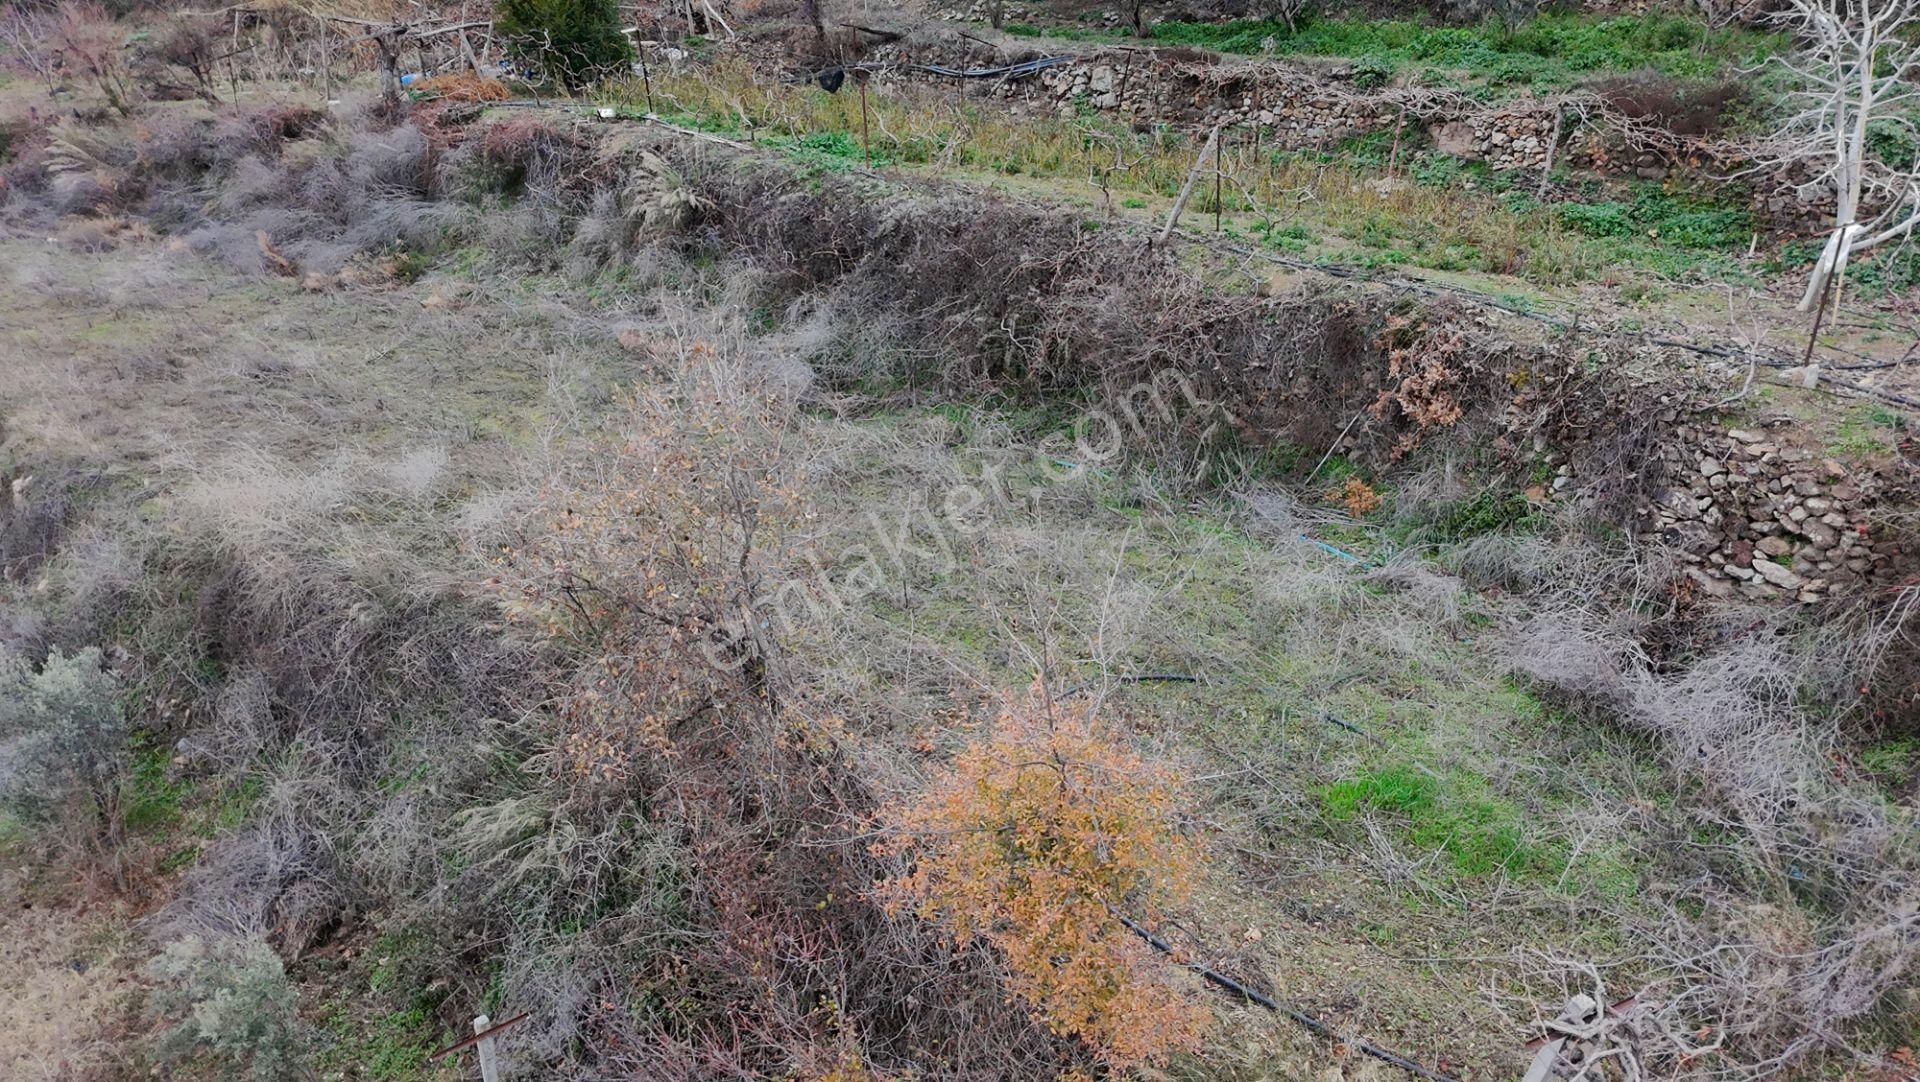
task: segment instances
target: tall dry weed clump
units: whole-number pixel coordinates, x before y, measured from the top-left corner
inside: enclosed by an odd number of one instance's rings
[[[1709,881],[1688,888],[1691,907],[1674,906],[1669,923],[1649,933],[1646,962],[1653,975],[1619,1040],[1643,1065],[1717,1063],[1727,1077],[1767,1077],[1848,1042],[1848,1034],[1913,979],[1920,956],[1920,833],[1910,811],[1890,804],[1845,767],[1838,718],[1858,696],[1831,697],[1892,643],[1882,620],[1861,628],[1841,614],[1819,627],[1800,626],[1790,614],[1755,623],[1749,614],[1701,615],[1689,648],[1650,650],[1662,601],[1627,571],[1612,578],[1627,600],[1611,612],[1594,604],[1597,577],[1577,563],[1607,563],[1585,549],[1560,552],[1559,583],[1536,584],[1536,613],[1508,631],[1502,648],[1511,669],[1571,712],[1636,732],[1650,741],[1682,787],[1685,828],[1716,838]],[[1844,625],[1863,641],[1838,643],[1832,628]],[[1860,648],[1874,627],[1881,639]]]
[[[942,949],[935,931],[916,921],[891,919],[865,894],[884,866],[850,835],[874,813],[863,748],[837,717],[814,706],[799,675],[788,670],[780,639],[815,616],[795,575],[791,538],[810,518],[791,429],[796,403],[744,369],[732,344],[682,341],[683,375],[635,390],[623,440],[560,474],[519,541],[497,555],[493,587],[518,633],[545,644],[555,701],[523,787],[460,814],[474,866],[459,889],[488,897],[523,959],[509,964],[510,993],[540,1015],[532,1035],[546,1063],[659,1078],[829,1076],[922,1063],[927,1077],[994,1077],[1059,1054],[998,986],[995,971],[976,951]],[[644,1011],[630,1001],[636,986],[678,990]]]
[[[767,621],[758,609],[783,558],[783,533],[803,512],[789,476],[783,414],[793,407],[749,383],[744,373],[698,340],[689,349],[695,368],[680,384],[634,391],[630,432],[608,462],[567,480],[544,498],[540,526],[525,544],[503,550],[498,561],[510,620],[532,625],[576,657],[593,659],[575,678],[562,707],[567,729],[561,759],[579,782],[617,787],[635,779],[649,756],[707,741],[714,730],[740,725],[734,736],[756,745],[772,735],[754,721],[779,711],[782,687]]]
[[[1113,1070],[1162,1062],[1172,1053],[1196,1048],[1208,1020],[1208,1010],[1175,982],[1171,969],[1119,921],[1123,913],[1149,919],[1189,898],[1202,870],[1202,852],[1176,825],[1180,789],[1170,768],[1146,761],[1096,720],[1087,701],[1048,701],[1038,689],[1029,698],[1003,700],[991,732],[969,744],[921,798],[893,810],[890,824],[903,838],[890,846],[912,860],[910,870],[880,887],[888,902],[944,923],[961,945],[982,937],[1006,957],[1013,987],[1055,1032],[1080,1038]]]

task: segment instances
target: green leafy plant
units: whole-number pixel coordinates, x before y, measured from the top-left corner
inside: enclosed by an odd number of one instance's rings
[[[1328,787],[1322,794],[1323,809],[1331,820],[1348,820],[1366,808],[1405,815],[1409,839],[1416,845],[1431,849],[1445,849],[1460,874],[1483,875],[1497,870],[1517,872],[1541,860],[1542,854],[1526,844],[1521,832],[1518,810],[1480,790],[1482,786],[1460,782],[1450,785],[1410,767],[1391,767],[1368,772]]]
[[[307,1034],[298,1014],[297,995],[277,954],[264,942],[257,939],[211,942],[195,935],[172,941],[148,967],[155,982],[149,1007],[174,1021],[156,1040],[155,1054],[167,1066],[177,1068],[208,1059],[224,1067],[225,1076],[267,1080],[301,1076],[307,1057]]]
[[[569,90],[576,90],[603,77],[625,73],[633,57],[631,45],[621,32],[618,9],[610,0],[499,0],[495,10],[494,28],[515,54],[538,64],[551,80]]]
[[[1555,211],[1562,224],[1586,236],[1598,238],[1632,236],[1635,230],[1626,207],[1618,203],[1608,202],[1592,204],[1570,203],[1558,205]]]
[[[1279,20],[1245,20],[1222,23],[1165,20],[1153,26],[1154,39],[1236,53],[1259,54],[1271,50],[1281,54],[1347,57],[1392,69],[1409,65],[1460,70],[1496,86],[1566,86],[1586,72],[1651,70],[1677,76],[1708,76],[1726,67],[1754,62],[1780,47],[1780,37],[1741,28],[1709,29],[1695,18],[1661,13],[1596,18],[1586,14],[1557,12],[1540,15],[1522,28],[1502,19],[1462,26],[1439,26],[1408,20],[1345,18],[1318,18],[1293,30]]]
[[[104,670],[100,650],[89,647],[71,656],[55,650],[37,671],[15,656],[0,654],[0,805],[21,822],[46,827],[80,819],[96,832],[106,832],[118,822],[129,751],[129,726],[111,675]]]

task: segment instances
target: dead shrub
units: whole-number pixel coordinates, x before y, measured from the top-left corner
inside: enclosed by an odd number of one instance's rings
[[[683,230],[706,207],[704,202],[668,162],[647,150],[622,155],[616,151],[602,154],[599,171],[615,178],[617,186],[600,188],[593,194],[591,208],[582,215],[569,249],[577,268],[587,273],[631,265],[641,244]]]
[[[1719,894],[1696,920],[1676,916],[1658,938],[1660,998],[1673,1012],[1614,1034],[1646,1064],[1673,1056],[1682,1067],[1711,1052],[1733,1077],[1768,1077],[1846,1040],[1844,1034],[1900,987],[1920,953],[1920,920],[1911,901],[1920,883],[1912,825],[1835,772],[1837,731],[1809,713],[1808,691],[1819,687],[1835,656],[1830,636],[1796,630],[1788,617],[1755,621],[1744,613],[1698,630],[1692,640],[1716,645],[1663,657],[1647,648],[1659,626],[1650,612],[1622,607],[1610,621],[1583,604],[1546,607],[1510,632],[1502,649],[1514,670],[1569,708],[1628,727],[1653,740],[1672,772],[1692,786],[1688,820],[1726,834],[1732,858],[1716,863],[1716,874],[1737,877],[1747,898],[1764,899],[1777,918],[1759,926],[1747,922],[1753,911],[1729,909]],[[1539,588],[1551,597],[1591,599],[1591,578]],[[1771,937],[1782,922],[1803,929],[1790,942]],[[1715,1041],[1683,1036],[1704,1025]]]
[[[74,250],[91,253],[101,253],[114,250],[127,243],[140,243],[152,240],[152,235],[141,222],[121,217],[72,220],[61,224],[58,236],[60,243]]]
[[[1466,411],[1461,395],[1477,359],[1465,328],[1415,316],[1390,317],[1380,335],[1386,348],[1386,382],[1370,411],[1376,419],[1400,425],[1405,430],[1390,453],[1395,460],[1417,447],[1431,430],[1449,428],[1460,422]]]
[[[487,126],[479,133],[475,146],[479,162],[486,168],[491,189],[509,194],[552,191],[565,186],[568,175],[587,160],[591,149],[569,129],[546,118],[532,117],[513,117]]]
[[[1349,479],[1342,485],[1328,492],[1327,499],[1345,508],[1348,515],[1357,519],[1364,518],[1381,507],[1383,500],[1377,491],[1363,479],[1356,477]]]
[[[582,672],[563,708],[568,728],[558,759],[570,786],[618,791],[634,782],[650,756],[696,734],[777,709],[780,680],[765,618],[759,611],[765,582],[782,560],[781,532],[797,513],[786,477],[779,410],[792,408],[767,399],[704,342],[690,346],[700,367],[682,387],[639,390],[631,430],[611,467],[554,490],[545,498],[540,532],[498,558],[510,617],[601,661]]]
[[[52,66],[53,71],[75,75],[100,95],[109,108],[123,117],[130,117],[144,99],[133,70],[133,57],[127,46],[126,34],[104,7],[86,0],[64,0],[55,10],[55,15],[48,26],[45,46],[55,51]]]
[[[0,121],[0,210],[24,196],[43,192],[51,177],[47,158],[50,139],[49,128],[30,119],[16,121]]]
[[[53,4],[11,2],[0,6],[0,67],[12,70],[30,72],[40,81],[51,96],[58,87],[57,53],[48,46],[58,14]]]
[[[26,582],[56,555],[77,513],[76,502],[95,483],[90,476],[48,465],[37,471],[0,471],[0,581]]]
[[[183,100],[194,96],[216,105],[221,101],[215,89],[215,65],[228,47],[216,36],[211,22],[177,16],[157,29],[142,54],[139,75],[148,95],[158,100]],[[185,86],[174,81],[176,70],[192,81]]]
[[[1651,122],[1675,135],[1706,138],[1723,130],[1751,103],[1745,84],[1732,80],[1715,81],[1683,80],[1655,71],[1640,71],[1594,81],[1590,86],[1611,111],[1634,120]]]
[[[485,78],[468,71],[435,76],[416,83],[412,89],[442,100],[458,102],[493,102],[510,100],[511,95],[506,85],[498,80]]]
[[[285,958],[297,959],[340,920],[349,906],[350,891],[335,851],[354,795],[325,750],[310,744],[295,746],[279,769],[260,781],[264,791],[259,806],[245,826],[218,839],[190,868],[176,897],[162,913],[159,924],[168,937],[197,936],[210,939],[247,938],[272,944]]]
[[[52,130],[45,157],[54,209],[58,214],[97,213],[121,206],[124,197],[137,191],[135,172],[138,161],[138,146],[124,134],[114,130],[66,123]]]
[[[1413,610],[1420,612],[1445,625],[1457,625],[1460,621],[1463,601],[1470,596],[1461,580],[1436,570],[1424,559],[1407,558],[1394,560],[1368,573],[1368,581],[1385,585],[1405,594]]]
[[[1817,644],[1810,653],[1820,662],[1814,678],[1820,701],[1842,704],[1842,711],[1861,741],[1899,738],[1920,734],[1920,618],[1920,586],[1909,585],[1861,597],[1843,598],[1827,606],[1818,619]]]

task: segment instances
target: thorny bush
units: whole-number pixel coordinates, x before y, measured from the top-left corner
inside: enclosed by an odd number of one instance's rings
[[[500,562],[510,618],[533,624],[593,661],[578,676],[561,705],[567,724],[560,760],[577,781],[594,787],[626,785],[649,753],[665,752],[695,731],[778,708],[770,645],[755,607],[769,569],[780,561],[782,528],[801,511],[785,472],[782,402],[750,386],[702,341],[689,346],[698,373],[679,387],[644,387],[634,392],[633,429],[610,465],[548,492],[540,532],[527,545],[502,551]]]
[[[600,1067],[660,1078],[820,1075],[858,1063],[937,1062],[936,1077],[983,1077],[1058,1058],[1058,1051],[1022,1013],[1007,1006],[994,969],[976,952],[941,951],[932,929],[888,918],[863,891],[882,875],[882,864],[846,835],[873,814],[857,743],[845,739],[839,719],[810,705],[802,682],[784,671],[778,640],[795,614],[777,609],[788,574],[789,532],[807,517],[788,444],[792,401],[764,390],[727,349],[694,340],[682,345],[683,378],[635,391],[627,439],[556,483],[527,538],[499,555],[495,585],[513,621],[553,647],[557,727],[543,783],[564,792],[557,809],[537,790],[471,816],[502,837],[559,833],[635,838],[532,859],[563,865],[660,863],[659,846],[672,850],[670,885],[648,887],[676,914],[658,936],[684,936],[675,954],[624,946],[638,910],[607,917],[604,898],[581,898],[593,968],[563,978],[595,987],[604,1011],[556,1001],[550,1027],[590,1046]],[[648,985],[677,989],[664,1007],[631,1017],[610,1005]],[[565,892],[587,882],[576,873],[553,884]],[[493,878],[511,862],[493,861],[484,874]]]

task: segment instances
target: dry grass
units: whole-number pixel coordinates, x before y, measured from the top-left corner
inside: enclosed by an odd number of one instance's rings
[[[1586,715],[1633,729],[1655,742],[1673,775],[1691,787],[1684,813],[1696,830],[1718,835],[1728,855],[1715,872],[1741,885],[1732,895],[1698,886],[1696,918],[1674,911],[1644,957],[1662,999],[1614,1037],[1616,1051],[1649,1066],[1677,1055],[1681,1067],[1705,1061],[1727,1076],[1764,1077],[1846,1041],[1844,1034],[1906,984],[1906,972],[1920,955],[1920,925],[1911,900],[1920,885],[1913,822],[1902,810],[1887,806],[1862,780],[1835,769],[1843,730],[1814,710],[1850,706],[1856,695],[1809,702],[1808,692],[1824,686],[1836,660],[1832,633],[1782,617],[1753,619],[1751,613],[1650,615],[1653,599],[1642,593],[1640,605],[1595,604],[1594,578],[1537,587],[1540,608],[1509,634],[1503,651],[1516,671]],[[1696,647],[1678,656],[1650,655],[1660,622],[1694,619]],[[1607,562],[1578,549],[1553,554],[1558,567]],[[1633,597],[1631,577],[1615,577],[1613,596]],[[1871,655],[1874,641],[1858,638]]]
[[[1549,286],[1586,281],[1617,271],[1616,262],[1544,211],[1516,212],[1493,193],[1475,193],[1457,184],[1423,185],[1351,162],[1261,151],[1245,136],[1231,138],[1222,158],[1222,207],[1243,230],[1313,236],[1335,234],[1377,249],[1418,249],[1436,267],[1514,276]],[[1066,181],[1110,216],[1130,197],[1171,200],[1193,167],[1198,142],[1167,126],[1141,131],[1107,117],[1015,116],[998,104],[976,105],[930,89],[898,84],[868,95],[868,128],[876,160],[955,172]],[[724,65],[712,71],[654,78],[655,107],[704,127],[781,146],[802,160],[841,168],[861,162],[859,96],[773,84]],[[608,92],[630,106],[644,107],[646,99],[639,86],[622,86]],[[1211,192],[1202,191],[1189,209],[1196,215],[1212,212]]]

